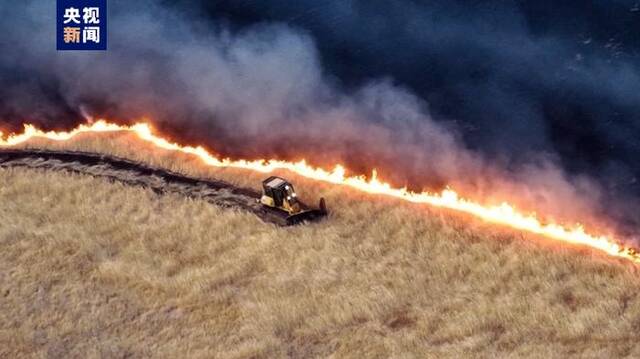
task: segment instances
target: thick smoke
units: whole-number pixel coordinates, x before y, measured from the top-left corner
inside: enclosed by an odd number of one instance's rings
[[[639,135],[640,67],[640,7],[637,1],[572,0],[559,2],[550,0],[486,2],[457,0],[383,1],[328,0],[320,3],[313,1],[266,0],[257,2],[229,0],[201,1],[212,17],[236,24],[250,24],[268,20],[284,21],[310,30],[319,44],[324,64],[344,82],[358,84],[370,78],[389,74],[428,101],[434,114],[463,122],[468,143],[487,152],[523,151],[523,144],[536,151],[552,148],[568,155],[574,165],[598,163],[604,149],[609,157],[623,157],[640,152],[638,142],[629,140]],[[582,140],[583,148],[571,149]]]
[[[359,85],[347,85],[324,70],[312,34],[282,23],[262,23],[239,28],[226,22],[213,22],[152,1],[110,1],[109,50],[105,52],[55,52],[54,3],[42,0],[0,5],[2,40],[0,47],[0,118],[9,128],[28,121],[50,128],[68,127],[84,120],[83,112],[127,122],[147,117],[165,132],[182,141],[206,144],[219,153],[233,157],[307,159],[318,165],[345,163],[356,172],[368,172],[375,166],[382,176],[400,185],[437,190],[448,184],[461,191],[495,202],[505,199],[563,220],[589,220],[602,214],[602,203],[610,200],[595,182],[583,175],[566,173],[553,153],[532,150],[521,156],[505,151],[482,153],[465,145],[461,130],[454,122],[435,121],[430,115],[427,102],[389,77],[370,79]],[[495,102],[489,101],[485,112],[478,112],[480,131],[518,133],[512,125],[545,143],[544,125],[493,123],[488,120],[495,111]],[[496,93],[480,94],[478,89],[470,86],[463,91],[469,102],[478,102],[487,96],[501,97],[502,101],[522,100],[531,94],[525,92],[506,97],[499,85],[495,87]],[[456,36],[465,29],[450,25],[426,44],[438,58],[438,51],[448,51],[447,36]],[[492,42],[519,41],[492,31],[495,39],[469,40],[468,46],[484,47]],[[604,71],[594,80],[613,91],[616,87]],[[544,66],[534,67],[521,76],[545,77]],[[542,49],[530,49],[528,54],[503,54],[515,58],[544,54]],[[622,68],[623,74],[635,86],[633,71]],[[530,111],[533,105],[525,100],[522,111]],[[615,98],[632,102],[633,96]],[[514,110],[512,118],[517,119],[520,113]],[[514,141],[513,150],[521,149]]]
[[[626,200],[640,196],[640,140],[640,10],[638,0],[569,0],[565,1],[539,0],[488,2],[460,0],[408,0],[386,1],[330,0],[324,2],[275,0],[252,1],[240,0],[197,1],[212,19],[224,20],[239,27],[266,21],[283,21],[309,30],[318,44],[325,68],[349,86],[359,86],[370,79],[389,75],[428,102],[434,119],[456,121],[466,145],[487,155],[503,157],[506,152],[511,163],[520,164],[541,152],[552,153],[563,168],[573,174],[587,173],[605,186],[607,194]],[[193,0],[177,0],[165,3],[193,9]]]

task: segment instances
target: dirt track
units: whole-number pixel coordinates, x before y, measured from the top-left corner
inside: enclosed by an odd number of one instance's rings
[[[60,151],[0,149],[0,168],[19,167],[79,173],[107,179],[134,186],[141,186],[149,188],[158,194],[175,193],[194,198],[198,198],[219,206],[229,208],[237,208],[253,213],[266,222],[282,226],[294,224],[287,221],[287,216],[280,211],[268,210],[258,203],[261,194],[251,189],[237,187],[227,182],[209,179],[191,178],[165,169],[152,167],[146,164],[112,156],[83,152],[66,152]]]

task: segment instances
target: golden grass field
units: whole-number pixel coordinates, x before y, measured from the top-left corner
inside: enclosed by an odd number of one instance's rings
[[[466,216],[307,180],[287,173],[303,199],[313,203],[323,195],[332,213],[325,222],[283,229],[264,223],[251,214],[218,208],[205,202],[171,195],[160,196],[142,188],[127,187],[101,179],[67,173],[17,169],[0,169],[0,358],[31,357],[82,358],[103,357],[230,358],[331,357],[335,358],[510,357],[563,358],[571,356],[591,358],[640,357],[640,297],[640,274],[636,265],[588,250],[486,224]],[[139,160],[195,176],[220,178],[245,186],[257,187],[264,174],[239,170],[207,168],[193,157],[154,149],[127,134],[85,135],[65,143],[30,142],[29,146],[104,152]]]

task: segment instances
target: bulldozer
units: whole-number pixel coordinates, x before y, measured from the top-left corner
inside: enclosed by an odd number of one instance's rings
[[[324,198],[320,198],[319,208],[310,208],[299,200],[292,184],[283,178],[275,176],[270,176],[262,182],[263,193],[259,201],[262,205],[269,209],[275,210],[283,214],[288,225],[295,224],[307,221],[312,221],[323,217],[327,215],[327,211]]]

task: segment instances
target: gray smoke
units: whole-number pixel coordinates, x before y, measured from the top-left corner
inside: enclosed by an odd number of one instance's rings
[[[316,46],[309,34],[284,24],[266,23],[236,30],[201,19],[188,18],[178,10],[170,10],[154,1],[110,1],[109,50],[105,52],[59,52],[55,50],[55,3],[42,0],[0,5],[0,31],[4,34],[0,43],[0,121],[14,127],[26,120],[48,127],[68,127],[83,120],[82,111],[126,122],[146,117],[175,138],[187,142],[204,143],[223,155],[247,158],[309,159],[313,164],[328,165],[343,162],[356,172],[368,172],[376,166],[382,175],[399,185],[437,190],[448,184],[462,192],[487,198],[496,203],[508,198],[522,207],[569,221],[579,220],[593,221],[602,215],[602,190],[590,179],[581,175],[569,175],[561,169],[553,153],[538,153],[525,162],[513,165],[510,153],[488,157],[467,148],[454,124],[432,120],[426,102],[390,78],[374,79],[354,89],[344,89],[338,80],[323,71]]]

